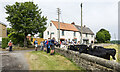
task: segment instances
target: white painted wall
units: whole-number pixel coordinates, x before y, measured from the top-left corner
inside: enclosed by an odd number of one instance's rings
[[[50,33],[53,32],[55,33],[51,35],[51,39],[52,38],[54,37],[57,41],[58,38],[56,37],[58,36],[57,29],[54,25],[53,23],[51,27],[50,24],[49,24],[47,28],[44,32],[43,38],[46,39],[50,38]],[[47,31],[49,31],[49,35],[48,36]]]
[[[90,44],[92,40],[94,43],[94,36],[93,34],[93,38],[91,34],[87,34],[87,36],[86,38],[86,34],[82,34],[84,40],[85,39],[89,39],[89,42]]]
[[[0,41],[2,41],[2,37],[0,37]]]
[[[74,36],[74,31],[64,31],[64,36],[62,36],[62,30],[60,30],[60,38],[63,38],[67,39],[68,42],[69,38],[71,42],[73,40],[71,39],[77,38],[77,41],[81,39],[80,38],[79,32],[76,32],[76,36]]]
[[[76,32],[76,35],[77,41],[80,41],[81,37],[79,32]]]

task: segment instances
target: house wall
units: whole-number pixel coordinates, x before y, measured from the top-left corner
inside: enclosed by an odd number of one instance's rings
[[[94,36],[93,34],[93,38],[91,34],[87,34],[87,36],[86,38],[86,34],[82,34],[83,38],[84,39],[88,39],[89,41],[87,42],[91,43],[92,40],[94,44]]]
[[[7,37],[7,30],[5,25],[2,25],[2,37]]]
[[[0,24],[0,37],[2,37],[2,24]]]
[[[77,38],[77,42],[78,40],[79,42],[80,38],[79,32],[76,32],[76,36],[74,36],[74,31],[64,31],[64,36],[62,36],[62,30],[60,30],[60,38],[68,39],[67,40],[68,42],[69,38],[71,42],[73,40],[71,39]]]
[[[57,40],[58,39],[57,35],[58,37],[57,29],[52,23],[52,26],[50,26],[50,22],[47,28],[44,32],[43,38],[46,39],[50,38],[50,35],[51,34],[51,36],[52,39],[53,37]],[[49,30],[49,36],[47,33]],[[55,33],[53,34],[52,34],[51,33],[53,32]]]
[[[0,40],[1,42],[3,37],[7,37],[7,30],[5,25],[1,24],[0,25]]]

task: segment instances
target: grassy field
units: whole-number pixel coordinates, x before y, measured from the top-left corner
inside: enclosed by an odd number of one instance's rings
[[[79,70],[83,72],[85,71],[85,70],[77,66],[72,62],[70,61],[66,58],[60,55],[56,54],[57,55],[54,55],[50,56],[52,55],[45,53],[47,52],[39,51],[35,52],[37,51],[31,51],[33,52],[26,53],[25,55],[28,61],[29,65],[30,64],[29,68],[30,66],[30,70]]]
[[[115,45],[103,46],[106,48],[112,48],[116,49],[116,56],[114,56],[118,59],[115,61],[120,62],[120,52],[119,48],[120,50],[120,45],[114,44]],[[114,60],[112,58],[112,56],[110,60]]]

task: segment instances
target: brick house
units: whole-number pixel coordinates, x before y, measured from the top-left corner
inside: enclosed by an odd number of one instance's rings
[[[3,36],[4,37],[7,37],[7,27],[6,29],[7,25],[1,22],[0,23],[0,45],[2,41]]]

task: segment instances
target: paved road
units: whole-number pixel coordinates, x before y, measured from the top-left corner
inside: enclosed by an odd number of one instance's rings
[[[31,51],[35,51],[33,50],[23,50],[19,51],[15,51],[11,52],[5,51],[0,51],[0,63],[1,61],[0,66],[0,71],[4,72],[8,72],[9,71],[10,72],[11,72],[19,70],[29,70],[29,64],[27,62],[26,58],[24,57],[24,53]],[[7,71],[6,71],[6,70],[7,70]]]

